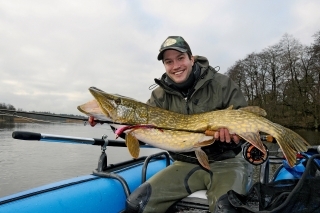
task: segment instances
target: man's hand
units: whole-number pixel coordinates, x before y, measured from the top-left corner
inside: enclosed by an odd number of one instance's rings
[[[91,116],[88,118],[88,122],[93,128],[97,123],[94,118],[95,117]]]
[[[234,134],[230,134],[228,129],[224,128],[220,128],[222,129],[217,130],[214,135],[214,138],[222,142],[230,143],[232,141],[236,143],[237,145],[240,141],[240,137],[238,135]]]

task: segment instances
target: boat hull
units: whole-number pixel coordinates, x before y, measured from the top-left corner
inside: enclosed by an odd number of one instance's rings
[[[81,212],[97,212],[120,212],[125,208],[126,192],[124,187],[119,180],[112,178],[107,178],[94,175],[87,175],[47,185],[5,197],[0,199],[0,212],[13,213],[22,212],[26,213],[43,212],[51,213],[62,212],[68,213]],[[143,179],[142,168],[145,158],[140,158],[140,159],[133,161],[124,168],[110,168],[109,170],[123,178],[126,182],[130,191],[132,191],[140,185]],[[146,171],[146,180],[159,171],[166,167],[166,158],[160,158],[150,161]]]

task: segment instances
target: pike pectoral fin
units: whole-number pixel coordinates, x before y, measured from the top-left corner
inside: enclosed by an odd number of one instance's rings
[[[208,158],[205,152],[200,148],[198,149],[196,149],[195,152],[197,158],[200,164],[205,168],[209,170],[210,170],[210,168]]]
[[[238,135],[241,137],[257,148],[262,152],[265,154],[266,154],[266,151],[260,138],[260,137],[259,133],[249,132],[245,132]]]
[[[139,157],[140,149],[139,142],[136,137],[135,138],[131,132],[126,135],[126,140],[125,142],[132,157],[136,159],[137,158]]]
[[[197,148],[198,147],[202,147],[207,146],[213,144],[215,140],[214,139],[211,139],[204,141],[196,143],[195,143],[193,147]],[[210,138],[214,138],[212,137],[207,137]]]

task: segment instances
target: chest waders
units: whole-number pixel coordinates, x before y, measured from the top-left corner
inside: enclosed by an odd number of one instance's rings
[[[141,212],[145,213],[152,212],[166,212],[168,208],[178,200],[180,200],[196,191],[203,190],[207,190],[208,203],[210,211],[213,211],[215,204],[219,197],[231,189],[239,193],[246,193],[248,186],[248,178],[250,170],[248,169],[250,165],[242,158],[238,155],[237,157],[220,161],[216,161],[210,164],[211,171],[204,170],[203,168],[196,164],[188,163],[180,161],[176,161],[170,166],[156,174],[144,183],[129,196],[126,203],[127,207],[127,212]]]

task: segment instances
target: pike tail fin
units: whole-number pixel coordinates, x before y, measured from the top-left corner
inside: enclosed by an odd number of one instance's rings
[[[200,164],[205,168],[209,170],[211,170],[209,164],[208,158],[205,152],[200,148],[198,149],[196,149],[195,152],[197,158]]]
[[[307,150],[307,146],[310,146],[300,135],[293,131],[280,125],[276,124],[279,127],[277,128],[282,130],[281,134],[274,136],[282,151],[290,166],[292,167],[295,165],[296,161],[296,156],[297,152],[306,152]]]

